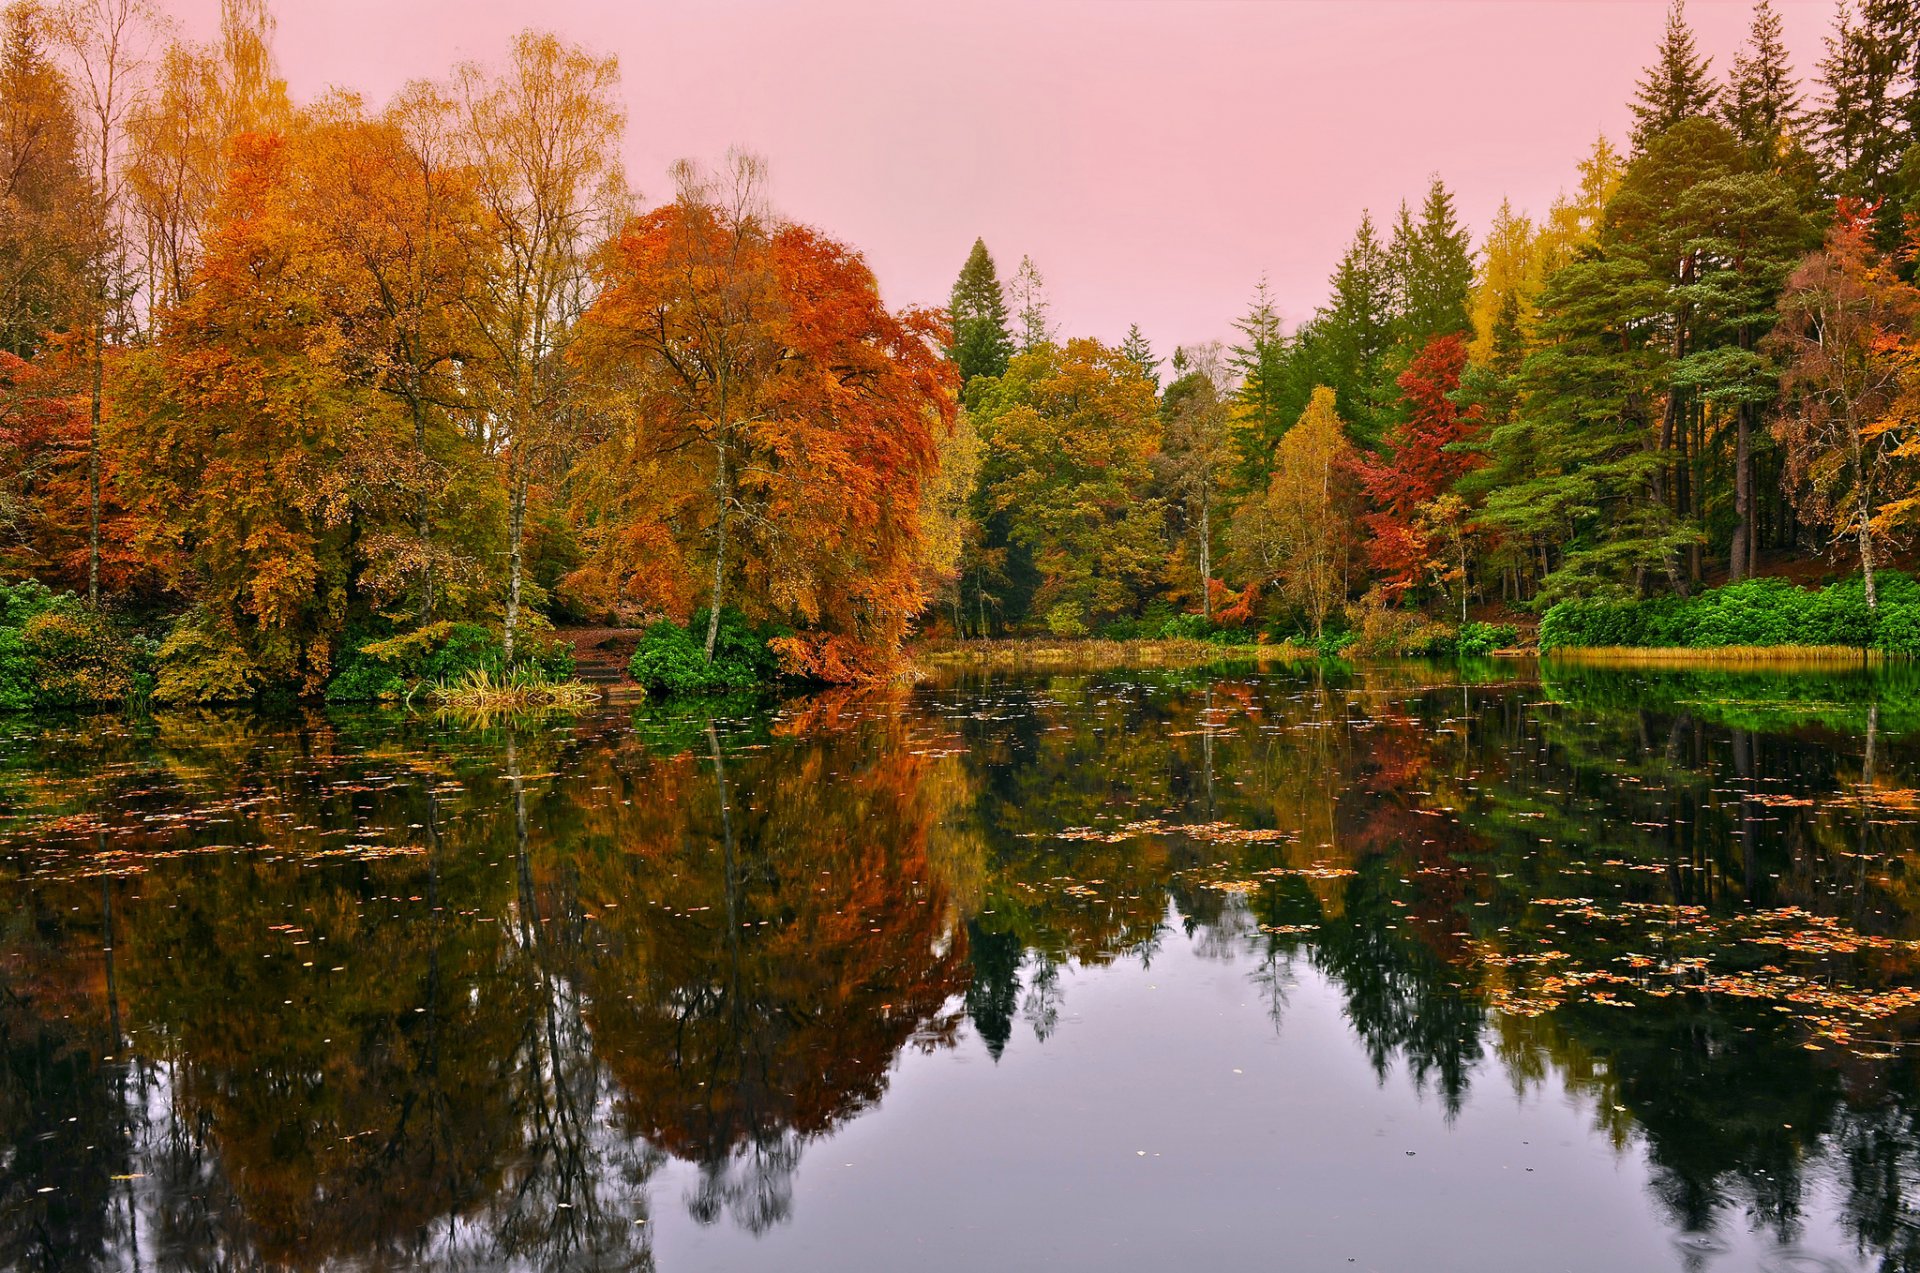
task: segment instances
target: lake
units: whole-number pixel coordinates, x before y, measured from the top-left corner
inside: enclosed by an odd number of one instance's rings
[[[0,1266],[23,1269],[454,1268],[729,1270],[1276,1268],[1307,1270],[1911,1270],[1920,1254],[1920,671],[1761,675],[1581,671],[1515,663],[942,678],[885,692],[610,709],[582,718],[484,722],[395,713],[165,714],[0,725]]]

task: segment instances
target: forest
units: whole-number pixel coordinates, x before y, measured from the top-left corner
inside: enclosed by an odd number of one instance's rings
[[[296,103],[276,68],[268,0],[223,0],[217,40],[183,40],[148,0],[13,0],[0,58],[0,708],[95,702],[391,697],[420,682],[475,672],[565,678],[571,662],[556,627],[648,628],[650,680],[696,687],[767,675],[852,683],[893,673],[910,639],[1180,635],[1401,652],[1561,610],[1560,633],[1605,629],[1601,609],[1711,604],[1717,613],[1793,614],[1790,584],[1844,579],[1860,644],[1920,648],[1920,590],[1899,574],[1920,507],[1920,3],[1847,0],[1807,80],[1789,63],[1772,0],[1758,0],[1744,46],[1716,71],[1675,2],[1631,96],[1632,135],[1570,157],[1567,191],[1542,212],[1505,205],[1477,235],[1440,177],[1380,221],[1363,211],[1318,312],[1289,328],[1262,280],[1229,339],[1155,352],[1137,326],[1117,345],[1056,329],[1039,265],[1024,255],[1005,282],[985,242],[972,245],[944,309],[889,306],[858,248],[776,212],[766,160],[745,151],[673,168],[671,198],[649,206],[632,194],[619,160],[626,127],[617,59],[551,33],[525,32],[493,62],[460,64],[376,106],[344,90]]]

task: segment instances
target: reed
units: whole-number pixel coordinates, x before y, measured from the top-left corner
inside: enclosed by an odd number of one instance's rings
[[[1816,645],[1777,645],[1773,646],[1674,647],[1557,647],[1542,657],[1553,662],[1614,667],[1705,668],[1827,669],[1879,665],[1889,658],[1883,651],[1846,646]]]
[[[982,640],[923,645],[912,651],[916,659],[925,664],[942,668],[1098,670],[1112,668],[1189,667],[1226,662],[1298,662],[1318,657],[1312,649],[1291,643],[1222,645],[1194,639],[1068,640],[1033,638]]]
[[[502,673],[485,668],[475,668],[459,679],[435,684],[430,691],[431,698],[442,708],[486,714],[535,712],[553,710],[582,710],[598,703],[601,695],[591,686],[576,680],[553,681],[545,678],[535,669],[523,667]]]

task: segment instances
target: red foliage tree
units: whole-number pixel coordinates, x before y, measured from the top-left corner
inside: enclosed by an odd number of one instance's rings
[[[1389,595],[1397,596],[1425,583],[1431,554],[1427,535],[1420,526],[1419,511],[1483,461],[1477,454],[1456,448],[1479,432],[1482,422],[1478,406],[1463,409],[1452,400],[1468,358],[1464,341],[1458,333],[1435,337],[1416,355],[1398,382],[1408,414],[1406,422],[1391,429],[1384,440],[1385,458],[1364,459],[1359,466],[1364,491],[1374,511],[1362,518],[1369,533],[1367,556]]]

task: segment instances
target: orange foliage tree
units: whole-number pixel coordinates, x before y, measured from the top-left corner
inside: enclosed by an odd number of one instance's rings
[[[246,651],[260,671],[318,689],[332,664],[332,642],[347,614],[356,541],[386,491],[402,426],[392,402],[355,381],[346,363],[340,317],[325,312],[301,266],[315,257],[310,227],[289,214],[291,167],[288,144],[279,137],[246,134],[233,142],[228,184],[217,207],[191,298],[162,318],[160,340],[128,357],[120,389],[120,430],[128,493],[143,522],[145,543],[177,585],[195,595],[215,626]]]
[[[606,431],[579,469],[583,519],[591,528],[589,561],[568,582],[574,596],[591,607],[684,617],[696,597],[708,603],[708,655],[722,605],[794,624],[801,634],[781,642],[791,671],[828,680],[856,680],[885,666],[926,601],[918,575],[922,489],[937,465],[937,439],[955,418],[954,373],[939,354],[948,336],[938,315],[927,311],[890,312],[860,254],[810,228],[779,222],[759,205],[757,161],[740,158],[725,189],[683,165],[678,199],[628,222],[604,255],[599,299],[587,317],[580,352],[604,387]]]

